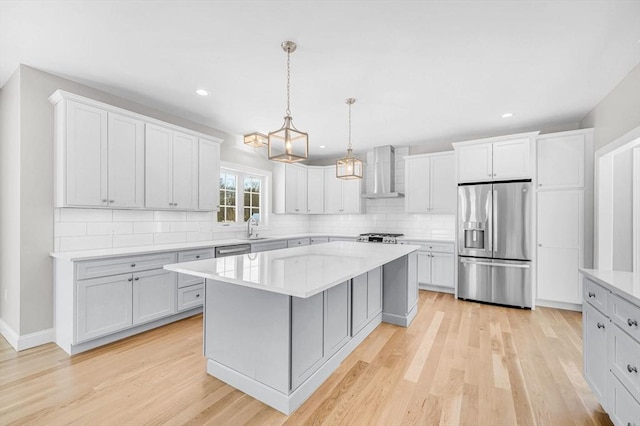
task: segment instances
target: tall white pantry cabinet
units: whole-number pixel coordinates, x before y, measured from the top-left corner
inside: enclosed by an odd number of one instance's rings
[[[537,230],[537,303],[541,305],[580,310],[582,303],[582,284],[578,271],[578,267],[592,267],[592,251],[593,155],[592,129],[586,129],[552,134],[538,135],[536,143],[536,158]]]
[[[214,211],[218,209],[217,192],[219,173],[219,147],[221,140],[129,111],[59,90],[50,97],[55,109],[55,207],[76,207],[136,209],[140,208]]]

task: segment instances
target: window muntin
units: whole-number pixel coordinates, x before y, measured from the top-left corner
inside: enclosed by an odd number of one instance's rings
[[[225,225],[238,224],[246,223],[252,216],[261,223],[262,210],[264,207],[265,187],[266,177],[255,173],[243,172],[235,170],[221,168],[219,189],[220,203],[220,208],[218,212],[217,219],[218,223]]]

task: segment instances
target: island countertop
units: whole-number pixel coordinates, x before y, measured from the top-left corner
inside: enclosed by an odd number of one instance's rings
[[[165,265],[165,269],[176,272],[292,296],[304,298],[310,297],[354,277],[407,255],[419,249],[418,245],[380,244],[337,241],[335,242],[219,258]]]
[[[640,273],[636,272],[617,271],[594,269],[578,268],[582,274],[629,301],[640,306]]]

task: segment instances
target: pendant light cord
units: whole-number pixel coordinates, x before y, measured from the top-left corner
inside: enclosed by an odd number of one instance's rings
[[[291,115],[290,108],[290,48],[287,48],[287,104],[286,115],[289,116]]]
[[[352,148],[351,137],[351,108],[352,104],[350,103],[349,102],[349,106],[348,125],[348,150],[351,150]]]

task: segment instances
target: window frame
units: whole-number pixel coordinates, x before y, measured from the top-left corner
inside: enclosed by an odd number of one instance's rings
[[[270,207],[271,194],[272,172],[270,171],[251,167],[239,164],[221,161],[218,180],[223,173],[235,174],[239,177],[236,183],[236,215],[241,218],[241,221],[231,222],[218,222],[217,213],[215,216],[214,226],[225,229],[246,228],[246,222],[243,220],[244,216],[244,178],[250,176],[261,178],[260,199],[260,219],[259,224],[262,229],[268,229],[271,206]],[[220,188],[218,184],[218,197],[220,197]],[[219,209],[223,208],[220,205]]]

